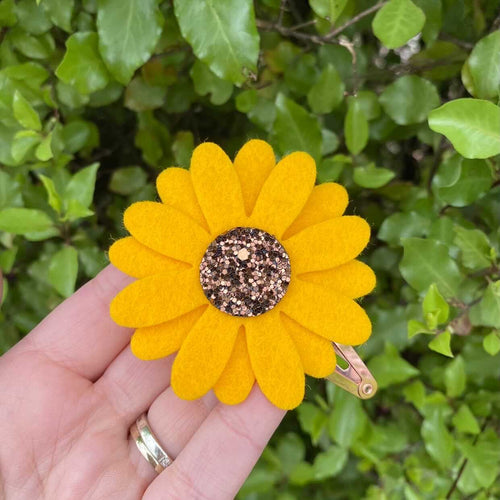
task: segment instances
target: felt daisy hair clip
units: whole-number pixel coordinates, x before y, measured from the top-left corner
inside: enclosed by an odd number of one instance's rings
[[[304,397],[305,374],[315,377],[327,377],[360,397],[370,397],[376,389],[375,382],[351,346],[364,343],[371,334],[371,323],[365,311],[355,300],[371,291],[375,285],[374,272],[356,258],[369,242],[370,228],[364,218],[343,215],[348,203],[347,191],[335,182],[315,186],[316,169],[314,160],[305,152],[295,152],[276,162],[272,147],[262,140],[251,140],[240,149],[233,163],[220,147],[212,143],[203,143],[194,150],[189,171],[173,167],[165,169],[156,180],[161,202],[142,201],[132,204],[124,213],[124,225],[131,235],[114,243],[109,250],[110,261],[119,269],[137,280],[118,293],[110,305],[111,316],[118,325],[135,328],[130,347],[136,356],[147,361],[177,353],[171,372],[171,387],[180,398],[193,400],[213,389],[219,400],[228,405],[244,401],[255,382],[270,401],[279,408],[290,409],[299,405]],[[336,353],[349,361],[347,370],[336,367]]]

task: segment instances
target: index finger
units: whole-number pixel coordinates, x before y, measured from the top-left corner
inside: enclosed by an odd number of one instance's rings
[[[29,334],[12,349],[13,354],[36,350],[46,356],[52,361],[90,380],[96,380],[130,340],[131,330],[117,325],[110,319],[109,306],[115,294],[133,280],[109,264],[105,269],[56,308]]]

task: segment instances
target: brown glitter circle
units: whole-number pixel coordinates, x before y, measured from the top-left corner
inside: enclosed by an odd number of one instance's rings
[[[257,316],[270,310],[278,304],[286,293],[290,280],[290,263],[288,255],[282,245],[269,233],[255,228],[243,227],[236,227],[216,238],[207,249],[200,265],[200,281],[205,295],[214,306],[225,313],[235,316]]]

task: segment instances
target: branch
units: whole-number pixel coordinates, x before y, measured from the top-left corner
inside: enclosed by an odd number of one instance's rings
[[[462,475],[468,462],[468,458],[464,458],[464,459],[454,480],[445,498],[447,500],[449,500],[455,490]],[[473,446],[478,442],[479,436],[483,433],[487,426],[489,422],[489,418],[486,418],[481,429],[479,435],[478,433],[473,442]]]
[[[344,24],[332,30],[328,33],[322,37],[326,42],[336,37],[346,29],[360,20],[379,10],[381,8],[389,2],[384,1],[378,3],[356,15]]]
[[[285,27],[281,25],[282,16],[277,20],[279,21],[275,23],[263,20],[257,19],[256,23],[258,28],[267,31],[275,31],[286,37],[294,38],[322,45],[326,43],[337,43],[334,39],[346,29],[366,17],[383,7],[387,2],[383,1],[361,12],[348,21],[344,24],[332,30],[323,36],[299,31],[302,28],[315,24],[316,21],[305,22],[292,27]]]

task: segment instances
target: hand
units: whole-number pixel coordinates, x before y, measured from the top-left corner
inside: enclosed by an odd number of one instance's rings
[[[234,498],[285,413],[267,401],[256,386],[248,399],[240,405],[230,407],[219,403],[211,393],[199,400],[189,402],[178,399],[168,385],[173,356],[155,361],[141,361],[133,356],[128,345],[131,331],[113,324],[109,316],[109,304],[113,296],[131,280],[110,265],[56,309],[28,335],[0,359],[0,418],[2,433],[0,452],[0,497],[8,499],[139,499],[200,499],[221,500]],[[168,454],[175,459],[172,465],[158,475],[140,453],[129,435],[129,428],[140,414],[146,411],[151,428]]]

